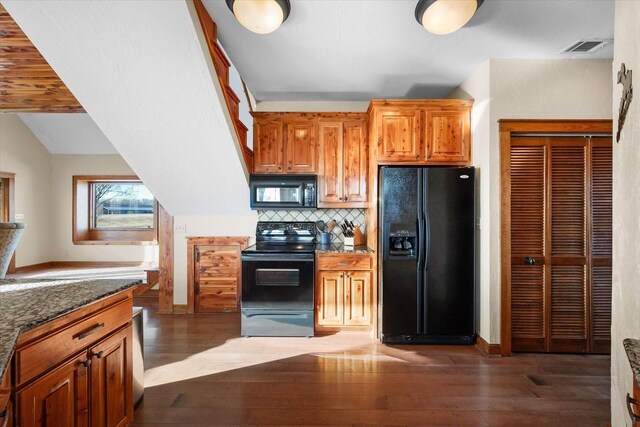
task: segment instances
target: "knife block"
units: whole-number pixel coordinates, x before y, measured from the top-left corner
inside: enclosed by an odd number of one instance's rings
[[[356,227],[354,230],[354,236],[352,237],[344,237],[344,245],[347,246],[354,246],[361,245],[365,244],[366,241],[364,236],[360,229],[360,227]]]

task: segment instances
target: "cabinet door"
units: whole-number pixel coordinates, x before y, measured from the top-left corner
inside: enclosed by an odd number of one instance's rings
[[[239,302],[238,281],[238,275],[240,259],[239,246],[226,246],[220,245],[212,246],[198,245],[196,249],[195,282],[195,312],[204,312],[238,311]]]
[[[318,199],[319,207],[322,207],[323,203],[340,203],[343,199],[343,172],[344,168],[343,159],[343,126],[341,122],[320,122],[319,127],[319,165],[318,188]]]
[[[122,427],[128,425],[133,419],[132,347],[132,327],[130,325],[88,350],[92,360],[91,369],[91,427]]]
[[[344,159],[343,163],[344,167],[344,200],[349,207],[364,207],[364,205],[358,206],[351,205],[356,202],[366,202],[367,196],[368,154],[366,132],[366,124],[361,122],[349,122],[344,124]]]
[[[287,124],[287,136],[286,149],[287,153],[286,170],[287,173],[316,173],[316,159],[317,155],[316,144],[316,123],[315,122],[291,122]]]
[[[377,116],[378,138],[378,161],[408,161],[413,162],[421,160],[421,156],[420,127],[420,111],[414,110],[406,110],[402,111],[379,111]]]
[[[445,163],[468,163],[470,159],[470,111],[428,111],[426,114],[426,153],[427,161],[441,164]]]
[[[337,271],[320,271],[318,277],[318,285],[316,288],[316,298],[317,306],[316,310],[317,324],[321,326],[339,326],[343,325],[344,293],[344,273]]]
[[[283,135],[283,123],[274,121],[267,121],[263,122],[256,122],[254,129],[254,172],[259,173],[283,173],[284,144]]]
[[[20,426],[59,427],[75,426],[74,427],[89,426],[89,392],[88,388],[89,369],[83,365],[87,363],[87,355],[84,353],[71,359],[58,368],[45,375],[20,391],[16,395],[17,412]]]
[[[348,271],[346,273],[345,284],[344,325],[370,325],[372,312],[371,291],[371,274],[367,270],[366,272]]]

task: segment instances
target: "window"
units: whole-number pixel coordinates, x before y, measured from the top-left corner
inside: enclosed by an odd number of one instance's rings
[[[157,244],[157,232],[156,228],[157,220],[157,204],[153,196],[146,186],[137,177],[129,176],[73,176],[74,192],[74,215],[73,240],[75,244]]]

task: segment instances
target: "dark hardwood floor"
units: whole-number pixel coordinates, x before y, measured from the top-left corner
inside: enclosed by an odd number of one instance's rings
[[[350,425],[493,426],[603,426],[609,421],[610,357],[604,356],[517,354],[509,358],[485,358],[474,347],[434,346],[385,346],[362,333],[340,334],[309,339],[299,338],[244,338],[239,336],[239,315],[234,313],[198,315],[160,315],[156,313],[157,301],[148,297],[137,297],[134,304],[145,306],[145,401],[136,411],[133,426],[248,425]]]

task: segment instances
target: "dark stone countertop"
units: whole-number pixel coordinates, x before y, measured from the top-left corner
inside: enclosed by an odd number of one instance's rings
[[[628,359],[636,382],[640,387],[640,340],[628,338],[624,339],[623,343]]]
[[[332,243],[334,244],[326,245],[316,244],[316,253],[347,253],[345,254],[354,253],[367,253],[372,254],[376,252],[372,249],[371,249],[365,245],[359,245],[348,247],[350,246],[345,246],[341,243]]]
[[[21,332],[34,328],[93,302],[131,287],[142,281],[138,280],[94,279],[0,279],[0,379],[6,369],[18,338]]]

